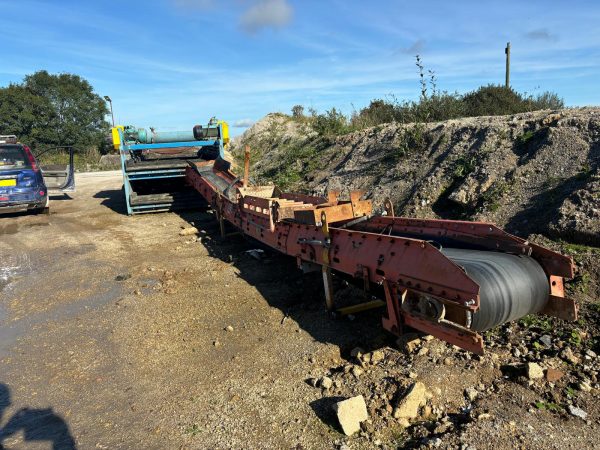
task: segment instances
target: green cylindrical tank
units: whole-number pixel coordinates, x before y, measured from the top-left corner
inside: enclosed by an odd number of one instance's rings
[[[127,127],[124,132],[125,132],[125,141],[135,141],[144,144],[180,142],[190,142],[196,140],[192,130],[188,131],[179,131],[155,132],[141,128],[138,129]]]

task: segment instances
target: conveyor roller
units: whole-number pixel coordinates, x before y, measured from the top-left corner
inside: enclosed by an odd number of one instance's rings
[[[441,251],[463,269],[480,287],[480,309],[474,314],[470,328],[477,331],[484,331],[504,323],[522,318],[526,315],[540,312],[547,303],[549,295],[549,286],[548,279],[541,266],[532,257],[496,252],[447,248]]]

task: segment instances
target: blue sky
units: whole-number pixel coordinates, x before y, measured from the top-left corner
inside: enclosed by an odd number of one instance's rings
[[[39,70],[76,73],[88,79],[99,94],[112,96],[117,122],[166,129],[186,128],[216,116],[238,125],[233,134],[241,133],[243,126],[273,111],[288,112],[295,103],[322,110],[335,106],[348,113],[367,105],[371,99],[393,95],[399,99],[416,99],[420,93],[414,57],[419,52],[427,69],[435,70],[440,90],[465,92],[483,84],[504,82],[504,46],[508,40],[512,44],[511,83],[516,90],[534,93],[553,89],[570,105],[600,105],[600,4],[596,1],[452,1],[256,0],[124,0],[118,1],[64,0],[58,1],[0,0],[2,15],[0,33],[0,86],[20,81],[24,75]]]

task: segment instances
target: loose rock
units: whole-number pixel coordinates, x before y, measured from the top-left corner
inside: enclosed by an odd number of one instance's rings
[[[588,419],[587,418],[587,413],[583,410],[580,408],[573,405],[569,405],[568,408],[570,414],[576,417],[578,417],[584,420]]]
[[[320,386],[325,389],[328,390],[333,386],[333,380],[330,378],[326,376],[325,376],[321,378],[320,382]]]
[[[561,379],[564,375],[564,372],[560,370],[551,368],[548,368],[546,372],[546,380],[551,383],[554,383]]]
[[[469,388],[466,388],[464,393],[468,400],[472,402],[476,400],[479,394],[477,390],[476,389],[472,387],[467,387]]]
[[[364,371],[361,367],[357,366],[353,366],[352,370],[351,370],[353,375],[357,378],[359,378],[364,372]]]
[[[373,351],[371,354],[370,362],[373,364],[375,364],[385,359],[385,353],[381,350],[375,350],[377,351]]]
[[[419,409],[427,403],[427,390],[425,386],[422,382],[417,382],[412,384],[407,393],[399,402],[393,413],[393,417],[397,419],[403,418],[408,419],[414,419],[418,417]]]
[[[179,235],[182,236],[189,236],[194,235],[198,233],[198,229],[195,227],[188,227],[181,230],[180,229]]]
[[[526,367],[526,374],[528,379],[532,380],[536,379],[540,379],[544,377],[544,372],[542,368],[539,364],[535,363],[528,363]]]
[[[547,335],[544,335],[540,337],[539,341],[544,345],[547,347],[551,347],[552,345],[552,341],[551,336]]]
[[[402,349],[408,353],[413,353],[416,349],[421,343],[421,340],[416,333],[406,333],[397,339],[397,344],[400,349]]]
[[[359,431],[361,422],[365,421],[369,418],[366,406],[365,401],[362,395],[360,395],[336,403],[333,407],[342,430],[345,434],[349,436]]]
[[[581,361],[580,360],[573,352],[570,347],[566,347],[561,353],[560,356],[565,360],[573,364],[577,364]]]

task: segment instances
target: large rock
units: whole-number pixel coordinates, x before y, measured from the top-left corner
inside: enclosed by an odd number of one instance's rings
[[[360,430],[360,424],[369,418],[366,406],[365,401],[362,395],[360,395],[336,403],[333,407],[342,430],[346,435],[350,436]]]
[[[420,408],[427,404],[428,394],[426,387],[422,382],[415,382],[409,389],[407,393],[399,402],[393,412],[393,417],[397,419],[414,419],[418,417]]]

